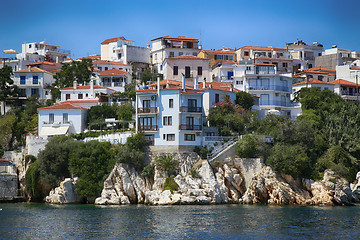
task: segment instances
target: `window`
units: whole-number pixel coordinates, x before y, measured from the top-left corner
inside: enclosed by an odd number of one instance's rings
[[[197,108],[197,100],[195,99],[188,99],[188,111],[191,112],[196,112]]]
[[[184,140],[187,141],[195,141],[195,134],[185,134],[184,136]]]
[[[26,97],[26,89],[22,88],[19,88],[19,97]]]
[[[108,70],[108,67],[105,67],[105,70]]]
[[[68,121],[68,113],[63,113],[63,123],[69,122]]]
[[[33,76],[33,84],[35,85],[36,84],[37,86],[38,82],[38,76]]]
[[[199,66],[197,70],[198,71],[198,75],[201,76],[202,74],[202,67]]]
[[[174,66],[173,69],[173,75],[178,75],[178,66]]]
[[[29,44],[29,48],[33,47],[31,46],[33,45]]]
[[[174,57],[174,52],[170,52],[169,57]]]
[[[245,51],[244,54],[244,56],[249,56],[249,52],[247,51]]]
[[[185,78],[190,78],[190,66],[185,66]]]
[[[21,85],[25,85],[26,83],[26,77],[24,76],[20,76],[20,83]]]
[[[164,70],[163,69],[163,65],[160,65],[160,71]]]
[[[118,59],[121,59],[121,53],[118,54]]]
[[[183,54],[183,52],[179,52],[179,56],[182,56]]]
[[[150,108],[150,100],[143,100],[143,108]]]
[[[39,95],[39,89],[37,88],[31,88],[31,96],[35,95]]]
[[[157,54],[154,55],[154,60],[157,60]]]
[[[193,56],[197,56],[197,53],[195,52],[193,52]]]
[[[54,115],[55,114],[51,113],[49,115],[49,123],[54,123]]]
[[[218,103],[220,101],[219,94],[215,94],[215,103]]]
[[[169,99],[169,108],[173,108],[174,103],[173,99]]]
[[[99,67],[99,70],[102,71],[102,67]]]
[[[251,66],[246,66],[246,70],[251,70]]]
[[[175,134],[167,134],[167,141],[175,141]]]
[[[88,97],[88,93],[87,94],[86,92],[85,97]]]
[[[166,126],[168,125],[169,126],[173,125],[172,124],[172,116],[164,116],[163,119],[163,125]]]
[[[70,99],[70,94],[66,94],[66,98],[65,96],[66,100]]]
[[[286,63],[281,64],[284,66],[282,67],[287,67],[289,65]]]
[[[318,75],[318,80],[323,81],[323,79],[324,77],[320,75],[319,77]]]
[[[78,99],[83,99],[83,94],[78,94]]]

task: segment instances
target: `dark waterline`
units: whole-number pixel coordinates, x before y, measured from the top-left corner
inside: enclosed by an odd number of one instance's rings
[[[360,207],[292,207],[235,205],[185,206],[146,206],[142,205],[118,206],[66,205],[26,204],[21,203],[17,204],[0,204],[0,239],[341,239],[360,239]]]

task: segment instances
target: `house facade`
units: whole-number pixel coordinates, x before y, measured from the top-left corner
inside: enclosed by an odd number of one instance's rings
[[[210,67],[212,68],[215,64],[219,63],[228,62],[235,63],[236,59],[236,54],[234,49],[226,48],[221,48],[223,49],[215,50],[201,50],[198,56],[202,58],[206,58],[210,60]]]
[[[168,36],[160,37],[151,40],[152,43],[151,54],[150,56],[153,69],[158,73],[163,74],[163,62],[166,58],[179,57],[177,56],[188,55],[197,56],[200,51],[199,40],[195,38],[191,38],[183,36],[174,37]]]
[[[28,68],[14,72],[14,83],[19,89],[20,94],[19,97],[24,99],[30,97],[34,95],[39,95],[39,100],[44,100],[51,99],[50,87],[55,81],[53,77],[54,74],[42,69],[35,67],[29,67]]]
[[[83,131],[86,127],[86,123],[87,109],[69,102],[66,102],[59,104],[42,108],[38,108],[38,135],[42,137],[50,136],[63,135],[74,133],[79,133]]]
[[[117,92],[124,92],[125,90],[125,85],[130,84],[131,82],[131,74],[128,72],[122,70],[116,69],[111,69],[107,70],[98,72],[99,84],[100,86],[110,88],[116,91]]]
[[[293,73],[293,60],[292,56],[288,50],[280,48],[268,47],[249,46],[245,46],[236,50],[237,61],[241,64],[250,60],[255,64],[271,64],[276,66],[277,72],[282,73]]]
[[[335,80],[336,76],[336,70],[323,67],[314,67],[309,69],[308,69],[298,73],[293,76],[297,79],[298,79],[299,82],[303,81],[305,79],[316,79],[320,81],[327,82],[331,82]]]
[[[233,102],[236,97],[236,91],[226,84],[222,83],[217,83],[213,86],[209,83],[204,83],[200,84],[195,81],[194,85],[185,83],[185,77],[182,82],[165,80],[157,82],[156,86],[149,89],[141,90],[137,90],[136,101],[136,130],[144,133],[151,146],[151,150],[156,151],[168,152],[175,151],[192,151],[195,146],[200,146],[203,144],[204,127],[204,120],[210,109],[224,94],[228,94]]]

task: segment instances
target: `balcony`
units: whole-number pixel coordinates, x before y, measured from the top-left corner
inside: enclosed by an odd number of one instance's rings
[[[272,100],[274,101],[261,102],[260,101],[259,106],[273,106],[290,107],[299,107],[300,105],[300,103],[296,102],[290,102],[282,101]]]
[[[59,126],[69,126],[73,123],[70,121],[43,121],[43,125]]]
[[[193,107],[181,106],[180,108],[180,112],[185,112],[198,113],[202,113],[202,107]]]
[[[158,126],[156,125],[139,125],[138,127],[138,131],[144,131],[142,132],[153,131],[158,131]]]
[[[179,130],[188,130],[201,131],[202,129],[202,125],[192,125],[184,124],[180,124],[179,126]]]
[[[276,91],[281,91],[290,93],[291,91],[291,89],[289,87],[277,85],[265,85],[261,86],[248,86],[247,85],[246,90],[258,90],[271,91],[269,90]]]
[[[144,108],[138,108],[137,110],[138,114],[143,114],[154,113],[158,113],[158,108],[156,107],[146,107]]]

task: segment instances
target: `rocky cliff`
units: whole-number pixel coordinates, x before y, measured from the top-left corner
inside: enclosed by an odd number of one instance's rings
[[[277,175],[269,166],[265,166],[260,159],[227,159],[223,162],[215,162],[211,164],[205,160],[200,160],[196,154],[173,154],[174,158],[178,159],[179,164],[177,174],[173,179],[179,187],[177,191],[163,190],[165,180],[164,173],[155,168],[154,178],[145,179],[131,166],[124,164],[117,164],[104,183],[104,188],[100,197],[96,199],[95,204],[103,205],[108,204],[123,204],[140,203],[152,205],[187,204],[210,204],[231,203],[254,204],[299,205],[350,205],[360,201],[360,172],[357,176],[357,180],[352,184],[337,176],[330,170],[326,171],[322,180],[317,182],[307,179],[294,180],[290,175]]]

